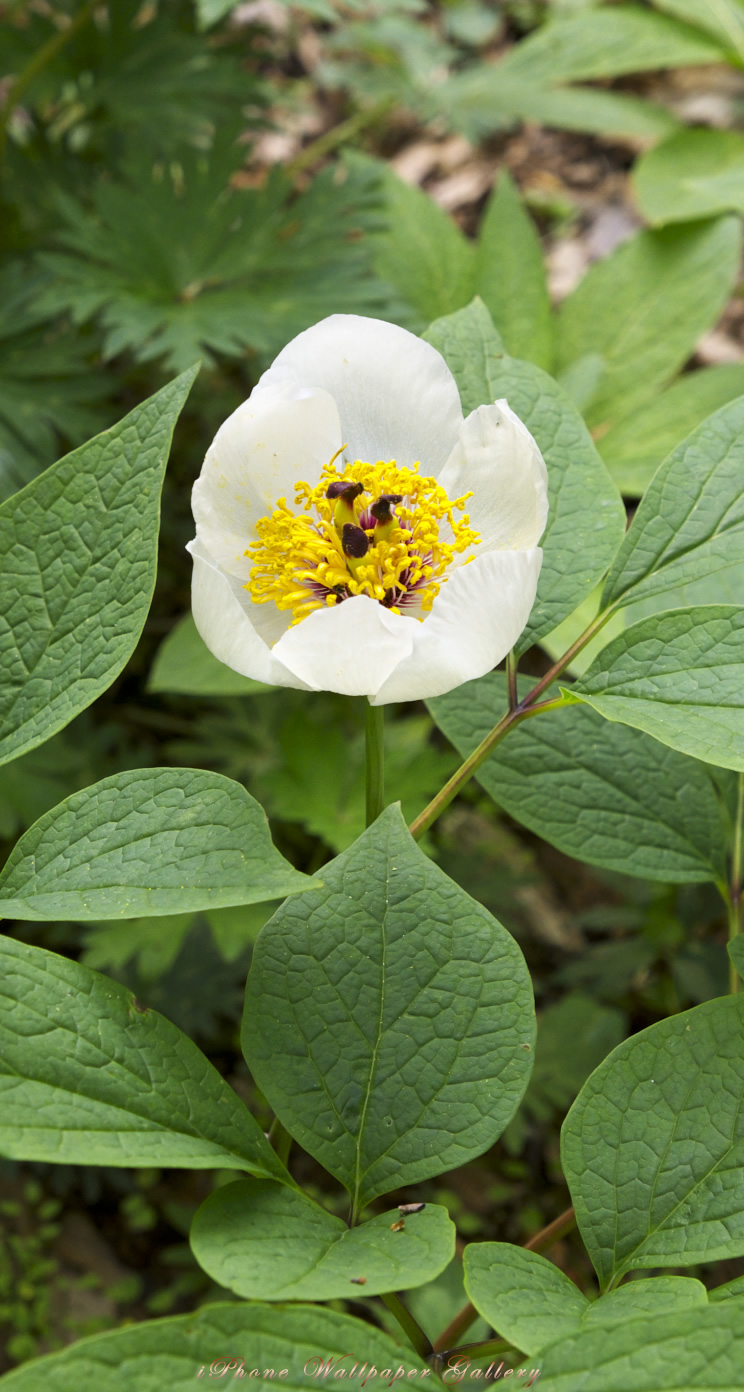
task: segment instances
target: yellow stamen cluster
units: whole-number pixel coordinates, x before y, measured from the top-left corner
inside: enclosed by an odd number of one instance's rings
[[[420,475],[417,467],[399,467],[394,460],[372,464],[361,461],[344,464],[335,457],[324,469],[319,484],[314,488],[301,481],[296,486],[295,505],[304,507],[301,513],[294,513],[282,497],[273,513],[257,523],[258,539],[244,553],[254,562],[247,588],[256,603],[273,601],[280,610],[291,610],[294,625],[314,610],[363,593],[397,613],[408,611],[418,618],[430,610],[455,556],[480,541],[466,515],[456,521],[454,511],[462,511],[470,493],[452,502],[433,478]],[[330,484],[340,481],[362,484],[363,492],[352,502],[356,523],[364,528],[370,546],[365,556],[352,562],[344,555],[339,528],[334,521],[336,502],[326,496]],[[367,509],[383,495],[401,495],[402,501],[394,507],[393,525],[376,526]]]

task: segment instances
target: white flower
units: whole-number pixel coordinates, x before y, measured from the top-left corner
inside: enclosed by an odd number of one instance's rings
[[[367,696],[376,704],[435,696],[489,671],[509,652],[527,622],[535,597],[542,556],[538,544],[547,519],[547,477],[544,461],[530,433],[504,401],[479,408],[464,420],[455,381],[437,350],[396,325],[355,316],[335,315],[296,337],[280,354],[249,397],[218,430],[192,494],[197,537],[189,546],[194,561],[193,610],[198,631],[213,654],[237,672],[270,684]]]

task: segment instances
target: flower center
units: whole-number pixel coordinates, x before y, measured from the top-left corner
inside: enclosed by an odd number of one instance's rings
[[[274,602],[280,610],[290,610],[295,625],[316,609],[336,605],[356,595],[367,595],[395,613],[421,618],[430,609],[455,556],[481,540],[466,515],[456,521],[453,510],[462,511],[470,493],[452,502],[433,478],[420,475],[417,464],[410,468],[398,467],[395,460],[370,464],[362,461],[341,465],[334,455],[314,489],[302,481],[296,484],[295,506],[304,508],[298,515],[281,497],[274,512],[257,523],[258,539],[244,552],[253,562],[248,589],[255,603]]]

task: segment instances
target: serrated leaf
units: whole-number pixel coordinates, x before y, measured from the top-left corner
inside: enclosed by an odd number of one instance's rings
[[[433,865],[411,839],[397,807],[390,807],[354,845],[323,870],[323,888],[306,895],[301,913],[286,903],[260,933],[247,986],[242,1045],[250,1068],[273,1109],[300,1143],[349,1189],[356,1212],[378,1195],[466,1162],[489,1147],[510,1120],[528,1082],[535,1028],[529,979],[519,948],[496,920]]]
[[[289,1177],[250,1112],[192,1042],[164,1017],[140,1005],[128,990],[111,980],[51,952],[2,937],[0,941],[0,997],[3,1007],[0,1017],[0,1153],[9,1158],[71,1164],[238,1169],[290,1183]]]
[[[641,731],[608,722],[588,707],[579,705],[535,715],[517,726],[476,771],[476,779],[506,812],[571,857],[620,872],[675,884],[725,879],[726,836],[724,814],[711,773],[703,764],[674,752]],[[469,756],[507,708],[504,675],[495,672],[426,703],[436,722],[464,758]],[[526,678],[519,681],[520,696],[524,696],[534,683]]]
[[[371,255],[364,236],[375,221],[379,199],[375,173],[356,165],[342,181],[329,165],[299,197],[283,171],[276,165],[263,188],[235,187],[243,154],[228,128],[221,132],[209,155],[186,149],[180,159],[178,183],[147,165],[130,170],[127,180],[98,183],[93,214],[70,198],[60,200],[62,250],[45,253],[41,260],[54,278],[42,301],[49,312],[66,311],[79,323],[95,318],[103,330],[106,357],[131,350],[139,361],[161,359],[177,368],[199,356],[209,364],[216,353],[242,357],[247,348],[267,356],[333,308],[337,311],[381,312],[389,295],[371,275]]]
[[[744,1193],[741,1182],[744,1159],[744,1117],[742,1113],[744,1000],[724,996],[654,1025],[619,1045],[588,1080],[563,1125],[562,1164],[570,1188],[581,1232],[603,1288],[633,1269],[696,1264],[744,1254]]]
[[[173,428],[197,370],[193,367],[125,417],[120,423],[68,455],[0,507],[0,546],[6,585],[0,629],[0,657],[8,672],[0,702],[0,763],[9,760],[43,742],[69,722],[107,688],[122,669],[137,643],[147,614],[155,580],[160,490]]]
[[[619,721],[645,731],[669,747],[728,769],[744,770],[744,613],[739,605],[705,605],[665,612],[635,624],[603,649],[587,672],[571,687],[569,695],[589,703],[608,720]]]
[[[279,1309],[257,1303],[210,1303],[193,1313],[144,1322],[84,1339],[58,1352],[30,1362],[4,1376],[7,1392],[37,1392],[41,1382],[47,1392],[131,1392],[187,1392],[200,1376],[233,1379],[252,1375],[262,1381],[265,1369],[273,1369],[276,1377],[289,1392],[307,1392],[309,1368],[343,1370],[349,1377],[356,1363],[402,1370],[401,1376],[427,1376],[417,1358],[371,1324],[313,1305],[292,1305]]]
[[[552,1345],[546,1350],[540,1377],[552,1392],[576,1392],[577,1387],[596,1388],[604,1392],[716,1392],[723,1387],[738,1392],[744,1387],[744,1328],[738,1308],[726,1305],[688,1311],[647,1315],[621,1324],[618,1329],[590,1329]]]
[[[720,45],[697,30],[630,4],[595,8],[553,19],[512,49],[502,63],[503,69],[529,83],[557,84],[561,82],[612,77],[629,73],[719,62],[722,56]]]
[[[414,312],[410,327],[417,332],[436,317],[448,314],[467,303],[473,295],[475,249],[452,219],[421,189],[403,182],[383,161],[373,161],[356,155],[353,162],[377,172],[381,182],[386,229],[374,235],[373,244],[375,267],[379,276],[394,287],[402,299]]]
[[[591,352],[604,358],[604,375],[585,414],[590,426],[606,429],[654,397],[690,356],[700,336],[716,322],[737,281],[741,251],[741,225],[737,218],[727,217],[710,222],[637,233],[604,260],[595,264],[564,303],[559,314],[556,349],[559,372]]]
[[[455,1229],[444,1207],[429,1204],[419,1213],[402,1217],[397,1208],[352,1228],[304,1195],[269,1181],[246,1180],[218,1188],[199,1208],[192,1223],[190,1242],[197,1261],[215,1281],[244,1298],[272,1300],[308,1299],[322,1301],[405,1289],[423,1284],[441,1273],[454,1255]]]
[[[634,96],[587,87],[552,86],[542,81],[526,81],[522,75],[502,69],[502,64],[481,63],[471,68],[455,72],[433,92],[436,111],[473,141],[524,119],[552,127],[651,140],[661,139],[677,130],[680,124],[665,107]]]
[[[531,361],[549,371],[553,355],[553,324],[540,239],[507,172],[503,174],[488,203],[480,226],[475,267],[475,287],[493,318],[510,354]]]
[[[744,561],[744,497],[741,484],[744,461],[744,397],[739,397],[712,415],[677,447],[656,473],[636,513],[607,578],[602,597],[602,606],[661,596],[685,584],[714,577],[716,573]]]
[[[273,688],[265,684],[240,675],[214,657],[199,635],[191,613],[187,613],[176,624],[160,646],[149,674],[147,685],[148,691],[156,693],[165,692],[194,696],[223,696],[244,695],[270,692]]]
[[[306,889],[312,882],[286,862],[273,846],[265,813],[241,785],[222,775],[194,769],[155,768],[119,773],[71,796],[43,816],[16,844],[0,876],[0,910],[4,917],[36,920],[55,919],[82,921],[173,913],[275,899]]]
[[[619,495],[598,454],[578,410],[553,379],[536,366],[504,355],[483,304],[476,300],[470,307],[431,325],[424,337],[443,354],[456,380],[466,415],[479,405],[503,396],[532,432],[546,460],[549,482],[549,520],[541,543],[544,555],[536,602],[528,625],[516,648],[521,653],[556,626],[591,591],[598,578],[604,574],[625,532],[625,511]]]
[[[681,131],[641,157],[633,172],[634,193],[642,212],[651,224],[662,225],[709,217],[726,212],[744,213],[744,139],[738,132],[701,128]]]
[[[686,373],[653,400],[610,429],[599,441],[600,452],[614,480],[625,495],[641,496],[654,476],[659,465],[679,443],[699,427],[708,416],[744,393],[744,364],[728,364]]]

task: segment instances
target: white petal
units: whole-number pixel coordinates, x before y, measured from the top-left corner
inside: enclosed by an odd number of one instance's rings
[[[252,562],[243,554],[254,537],[256,520],[273,512],[279,498],[285,496],[292,507],[296,482],[302,480],[314,486],[323,467],[343,443],[337,409],[331,397],[325,392],[300,389],[290,383],[258,389],[223,423],[210,447],[192,494],[192,506],[198,534],[212,558],[223,569],[245,581],[249,576]]]
[[[251,613],[270,606],[254,606],[239,583],[218,569],[198,539],[188,545],[194,561],[192,585],[192,610],[196,626],[203,640],[215,657],[242,675],[271,684],[307,689],[308,685],[286,668],[256,630],[251,620]]]
[[[352,315],[333,315],[304,332],[287,345],[261,379],[260,385],[292,382],[329,391],[338,405],[343,440],[349,445],[344,458],[371,461],[394,459],[403,466],[420,461],[422,473],[437,475],[445,463],[456,440],[463,416],[456,384],[441,355],[433,347],[407,331],[386,322]]]
[[[450,575],[436,599],[431,612],[423,622],[412,622],[414,641],[412,654],[397,666],[371,702],[376,705],[440,695],[491,670],[510,651],[526,624],[534,602],[543,552],[537,548],[530,550],[485,552]]]
[[[472,490],[466,509],[472,526],[482,538],[476,554],[481,555],[484,548],[530,549],[536,546],[545,528],[548,513],[547,470],[538,446],[527,428],[503,400],[489,406],[481,406],[469,415],[462,425],[459,438],[439,479],[451,500]]]
[[[416,622],[391,613],[376,601],[364,596],[356,596],[336,606],[315,611],[281,637],[274,650],[275,657],[298,678],[298,682],[317,690],[327,690],[349,695],[370,696],[377,692],[397,666],[410,657],[415,637]]]

